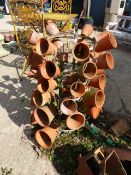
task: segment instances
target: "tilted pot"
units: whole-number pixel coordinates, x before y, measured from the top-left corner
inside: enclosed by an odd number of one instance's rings
[[[70,91],[73,97],[75,98],[79,98],[83,96],[86,90],[85,85],[81,82],[75,82],[71,85],[70,90]]]
[[[93,27],[93,26],[89,24],[85,24],[82,29],[81,34],[83,34],[87,36],[89,36],[94,32]]]
[[[98,118],[99,114],[100,114],[101,108],[99,108],[96,106],[92,107],[87,105],[86,107],[85,105],[85,113],[95,119]]]

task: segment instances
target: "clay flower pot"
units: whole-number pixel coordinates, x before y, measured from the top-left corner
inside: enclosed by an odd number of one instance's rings
[[[89,24],[85,24],[82,29],[81,34],[83,34],[87,36],[89,36],[93,33],[94,29],[93,31],[93,26]]]
[[[73,58],[77,61],[80,62],[88,61],[89,59],[89,55],[90,53],[89,48],[87,44],[84,43],[86,42],[79,42],[81,43],[77,43],[72,51]]]
[[[76,102],[72,99],[68,98],[67,98],[63,100],[60,106],[60,109],[63,114],[67,115],[71,115],[76,112],[78,107]]]
[[[57,53],[57,49],[55,45],[48,40],[44,38],[42,38],[39,40],[38,41],[36,44],[36,52],[40,55],[44,55],[42,56],[49,55],[53,55]]]
[[[35,67],[41,66],[44,60],[42,56],[38,55],[33,49],[29,54],[28,59],[27,63],[28,61],[28,65]]]
[[[73,97],[75,98],[79,98],[83,96],[85,92],[86,89],[84,84],[81,82],[76,82],[72,84],[70,88],[70,91]]]
[[[114,67],[114,59],[111,53],[110,52],[106,52],[104,53],[97,58],[96,61],[97,59],[96,64],[98,69],[113,69]]]
[[[34,113],[34,118],[39,125],[43,127],[49,126],[53,120],[55,116],[53,110],[52,111],[51,107],[45,106],[41,107],[35,109],[33,115]]]
[[[57,35],[59,32],[59,30],[56,24],[51,21],[47,21],[46,26],[45,28],[47,33],[50,35]]]
[[[95,119],[99,116],[101,110],[102,109],[95,106],[94,107],[86,106],[85,108],[85,112],[86,114],[91,116],[91,117]]]
[[[53,91],[57,86],[57,84],[55,80],[51,79],[48,80],[44,78],[40,78],[38,81],[37,88],[41,93],[44,93],[48,91],[49,92]]]
[[[52,41],[55,46],[56,46],[58,50],[62,48],[63,46],[63,45],[62,41],[58,40],[53,40],[55,41]]]
[[[43,94],[38,90],[34,90],[34,92],[32,94],[32,102],[34,105],[32,106],[36,105],[34,106],[42,106],[49,102],[51,98],[51,96],[49,92],[43,93]]]
[[[37,31],[32,31],[29,41],[29,43],[35,45],[40,38],[42,38],[42,35],[41,34],[36,32]]]
[[[40,72],[42,77],[46,79],[49,79],[54,77],[57,73],[56,69],[57,71],[57,69],[56,65],[51,61],[46,61],[44,62],[43,62],[42,66],[40,68]]]
[[[82,76],[83,76],[88,79],[92,79],[96,74],[97,73],[97,69],[96,64],[91,62],[88,62],[86,63],[81,67],[80,68],[78,71],[78,73]]]
[[[103,91],[95,88],[91,88],[90,90],[85,93],[83,97],[83,101],[85,106],[95,106],[99,108],[100,108],[104,105],[105,99],[105,95]]]
[[[66,124],[69,129],[75,130],[79,129],[84,126],[85,122],[85,116],[81,113],[79,112],[77,112],[73,114],[66,119]]]
[[[58,133],[58,128],[54,128],[56,129],[50,127],[46,127],[42,129],[37,131],[35,135],[35,137],[37,141],[41,147],[47,149],[51,147],[55,140]]]
[[[100,74],[102,75],[97,75],[93,78],[91,79],[88,85],[89,86],[91,86],[99,89],[104,90],[106,82],[106,78],[105,74]]]
[[[97,36],[96,37],[97,43],[95,49],[96,52],[100,52],[109,50],[117,47],[117,42],[115,38],[111,32],[103,32],[101,33]]]

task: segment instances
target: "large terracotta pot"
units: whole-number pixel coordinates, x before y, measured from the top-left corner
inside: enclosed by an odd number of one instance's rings
[[[88,61],[89,59],[89,55],[90,53],[89,48],[87,44],[86,45],[84,41],[82,42],[77,43],[72,51],[73,57],[76,61],[81,62]]]
[[[90,88],[90,90],[89,90],[85,93],[83,97],[83,101],[85,106],[95,106],[99,108],[100,108],[104,105],[105,99],[105,95],[103,91],[96,88]]]
[[[49,102],[51,98],[51,96],[49,92],[43,93],[42,93],[38,90],[34,90],[32,94],[32,98],[33,106],[35,105],[36,106],[42,106]]]
[[[31,35],[29,41],[29,43],[35,45],[40,38],[42,38],[42,34],[38,33],[35,31],[31,31]]]
[[[50,35],[57,35],[59,32],[59,30],[56,24],[51,21],[47,21],[46,26],[45,28],[47,33]]]
[[[36,52],[40,55],[44,55],[42,56],[49,55],[55,55],[57,53],[57,49],[55,45],[48,40],[44,38],[42,38],[39,40],[38,41],[36,44]]]
[[[73,114],[66,119],[66,124],[69,129],[75,130],[79,129],[84,126],[85,122],[85,116],[81,113],[79,112],[77,112]]]
[[[28,59],[27,63],[28,61],[28,65],[36,67],[41,66],[44,60],[44,58],[36,53],[33,49],[29,54]]]
[[[95,49],[96,52],[100,52],[109,50],[117,47],[117,42],[115,38],[111,32],[103,32],[101,33],[97,36],[96,37],[97,43]]]
[[[86,89],[84,84],[81,82],[76,82],[72,84],[70,88],[70,91],[73,97],[75,98],[79,98],[83,96],[85,92]]]
[[[61,102],[60,109],[63,114],[67,115],[71,115],[76,112],[78,107],[76,102],[72,99],[68,98],[65,99]]]
[[[33,115],[34,113],[34,117],[36,121],[40,126],[45,127],[50,125],[53,120],[55,116],[55,115],[52,109],[50,108],[52,107],[47,106],[43,106],[35,109]]]
[[[86,114],[91,116],[91,117],[95,119],[99,116],[101,110],[102,109],[95,106],[94,107],[86,106],[85,106],[85,112]]]
[[[114,67],[114,59],[111,53],[110,52],[106,52],[102,54],[97,58],[96,59],[96,64],[98,69],[113,69]]]
[[[88,62],[86,63],[81,67],[80,68],[78,71],[78,73],[82,76],[83,76],[88,79],[92,79],[96,74],[97,73],[97,69],[96,64],[91,62]]]
[[[93,31],[93,26],[89,24],[85,24],[82,29],[81,34],[83,34],[87,36],[89,36],[93,33],[94,29]]]
[[[49,79],[54,77],[55,75],[56,77],[57,72],[57,68],[55,64],[51,61],[46,61],[44,62],[43,62],[42,66],[40,68],[40,72],[42,77],[46,79]]]
[[[35,137],[37,141],[41,147],[47,149],[51,147],[55,140],[58,133],[58,128],[54,128],[56,129],[50,127],[46,127],[42,129],[37,131],[35,135]]]
[[[37,88],[41,93],[44,93],[48,91],[49,92],[53,91],[57,86],[57,84],[55,80],[51,79],[48,80],[44,78],[40,78],[38,81]]]
[[[106,82],[106,78],[105,74],[100,74],[102,75],[97,75],[93,78],[91,79],[88,85],[89,86],[91,86],[99,89],[104,90]]]

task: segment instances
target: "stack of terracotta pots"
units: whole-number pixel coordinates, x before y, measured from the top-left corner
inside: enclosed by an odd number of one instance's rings
[[[79,129],[85,125],[86,115],[96,119],[101,111],[104,104],[105,98],[104,90],[106,84],[106,80],[105,69],[113,69],[114,65],[114,60],[112,55],[109,50],[117,47],[117,43],[112,33],[108,32],[103,32],[99,34],[95,37],[96,43],[92,48],[88,41],[90,35],[94,32],[92,26],[86,24],[82,30],[82,37],[84,34],[84,39],[78,40],[71,51],[72,55],[74,61],[72,62],[74,69],[69,75],[65,75],[62,77],[63,79],[59,85],[62,89],[60,90],[57,84],[56,80],[62,72],[66,72],[66,66],[65,62],[69,61],[63,56],[60,59],[58,56],[58,50],[63,46],[62,37],[60,41],[54,39],[51,43],[51,41],[45,38],[41,38],[37,41],[29,55],[28,59],[28,63],[30,66],[30,70],[28,73],[28,77],[37,79],[37,85],[35,90],[33,91],[32,96],[31,103],[33,107],[32,114],[32,124],[38,124],[43,128],[36,132],[35,136],[37,141],[41,147],[46,148],[50,148],[52,145],[56,137],[58,132],[58,128],[54,128],[52,124],[55,117],[59,115],[63,115],[66,116],[66,125],[68,129],[75,130]],[[61,72],[59,66],[54,62],[49,60],[49,55],[53,56],[59,60],[60,66],[62,62]],[[52,107],[52,103],[56,96],[57,96],[59,102],[55,109]],[[57,88],[59,89],[59,93],[53,92]],[[63,55],[68,54],[66,53],[61,53]]]

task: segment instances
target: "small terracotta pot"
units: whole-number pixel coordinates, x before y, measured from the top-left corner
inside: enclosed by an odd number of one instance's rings
[[[39,40],[38,41],[36,44],[36,52],[40,55],[44,55],[42,56],[49,55],[53,55],[57,53],[57,49],[55,45],[48,40],[44,38],[42,38]]]
[[[79,129],[84,126],[85,122],[85,116],[81,113],[79,112],[77,112],[73,114],[66,119],[66,124],[69,129],[75,130]]]
[[[28,65],[36,67],[41,66],[44,60],[42,56],[38,55],[33,49],[29,54],[28,59],[27,63],[28,61]]]
[[[44,62],[43,62],[42,66],[40,68],[40,72],[42,77],[46,79],[49,79],[54,77],[57,73],[56,69],[57,71],[57,69],[56,65],[51,61],[46,61]]]
[[[100,74],[102,75],[97,75],[93,78],[91,79],[88,85],[89,86],[91,86],[99,89],[104,90],[106,82],[106,78],[105,74]]]
[[[91,116],[91,117],[95,119],[99,116],[101,110],[102,109],[95,106],[94,107],[86,106],[85,108],[85,112],[86,114]]]
[[[58,50],[62,48],[63,47],[63,43],[59,40],[55,40],[53,41],[52,41],[55,46],[56,46]]]
[[[57,35],[59,32],[59,30],[56,24],[50,21],[47,21],[46,26],[45,28],[47,33],[50,35]]]
[[[104,53],[97,58],[96,61],[97,59],[96,64],[98,69],[113,69],[114,67],[114,59],[111,53],[109,52],[105,52],[107,53]]]
[[[36,121],[40,126],[45,127],[50,125],[53,120],[55,116],[53,110],[52,111],[51,107],[45,106],[37,108],[34,110],[34,117]]]
[[[104,32],[100,33],[97,37],[96,35],[97,44],[95,48],[95,51],[98,52],[106,51],[117,47],[117,42],[115,38],[111,32]]]
[[[63,100],[60,106],[60,109],[63,114],[67,115],[71,115],[76,112],[78,107],[76,102],[72,99],[68,98],[67,98]]]
[[[86,63],[81,67],[80,68],[78,71],[78,73],[82,76],[83,76],[88,79],[92,79],[96,74],[97,73],[97,69],[96,64],[91,62],[88,62]]]
[[[85,92],[86,89],[84,84],[81,82],[76,82],[72,84],[70,88],[70,91],[73,97],[75,98],[79,98],[83,96]]]
[[[44,93],[42,94],[39,90],[35,90],[32,95],[32,101],[34,105],[32,106],[36,105],[34,106],[42,106],[49,102],[51,98],[51,96],[49,92]]]
[[[91,88],[90,90],[85,93],[83,97],[83,101],[85,106],[95,106],[99,108],[100,108],[104,105],[105,99],[105,95],[103,91],[95,88]]]
[[[38,81],[37,88],[41,93],[44,93],[48,91],[49,92],[53,91],[57,86],[57,84],[55,80],[51,79],[48,80],[44,78],[40,78]]]
[[[89,59],[89,55],[90,53],[89,48],[87,44],[84,43],[86,42],[79,42],[81,43],[77,43],[72,51],[72,54],[75,60],[79,62],[82,62],[90,60]]]
[[[85,24],[82,29],[81,34],[83,34],[87,36],[89,36],[93,33],[94,29],[93,31],[93,26],[89,24]]]
[[[32,31],[31,36],[29,40],[30,45],[31,44],[34,44],[34,46],[41,37],[42,39],[42,35],[41,34],[36,32],[37,31]]]
[[[58,133],[58,128],[55,129],[50,127],[46,127],[42,129],[37,131],[35,135],[35,137],[37,141],[41,147],[47,149],[51,147],[55,140]]]

